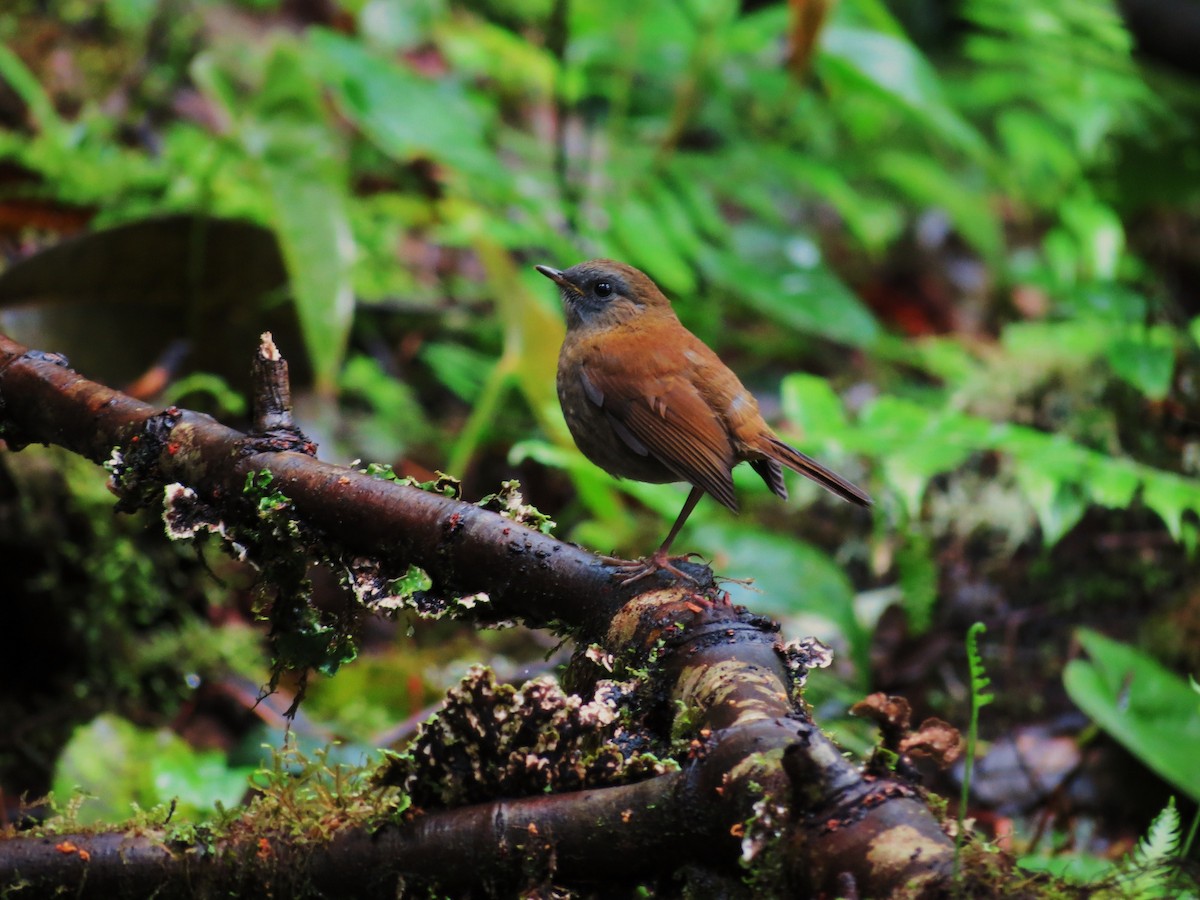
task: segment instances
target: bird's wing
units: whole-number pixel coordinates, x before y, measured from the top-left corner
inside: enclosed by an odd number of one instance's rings
[[[629,342],[605,341],[602,352],[588,352],[581,368],[582,385],[588,400],[601,408],[619,437],[635,452],[652,456],[682,479],[704,490],[733,511],[738,510],[731,473],[736,459],[727,429],[688,377],[688,364],[679,345],[661,347],[649,353],[643,352],[650,341]]]

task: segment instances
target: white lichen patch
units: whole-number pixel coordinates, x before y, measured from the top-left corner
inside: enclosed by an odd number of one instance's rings
[[[165,486],[163,519],[168,537],[173,540],[178,540],[194,538],[198,532],[217,533],[226,538],[227,534],[225,523],[215,516],[215,510],[202,501],[194,490],[177,482]],[[114,450],[114,458],[121,455]]]
[[[613,670],[613,655],[597,644],[593,643],[584,652],[585,657],[600,667],[611,673]]]
[[[458,598],[456,602],[458,606],[464,609],[471,610],[478,605],[486,604],[490,603],[490,597],[488,593],[484,592],[479,592],[474,594],[469,595]]]
[[[520,482],[515,480],[503,481],[500,490],[481,499],[478,503],[480,507],[498,512],[501,516],[545,534],[550,534],[557,525],[554,521],[535,507],[525,502],[520,487]]]
[[[797,688],[802,687],[806,680],[808,671],[817,668],[826,668],[832,664],[834,655],[832,648],[814,637],[806,637],[789,641],[778,648],[780,654],[787,668],[794,673]]]
[[[787,822],[788,811],[786,807],[768,798],[763,798],[754,804],[752,817],[746,824],[741,843],[741,858],[744,863],[750,863],[771,843],[780,837]]]

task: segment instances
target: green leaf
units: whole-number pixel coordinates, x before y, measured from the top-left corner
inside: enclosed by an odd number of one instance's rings
[[[1139,485],[1139,475],[1126,466],[1121,465],[1119,460],[1113,460],[1111,465],[1094,466],[1089,468],[1088,488],[1094,501],[1104,507],[1121,509],[1130,506]]]
[[[1170,390],[1175,364],[1175,351],[1173,335],[1167,328],[1153,328],[1147,330],[1138,337],[1120,337],[1109,344],[1106,350],[1106,357],[1114,372],[1123,380],[1135,387],[1151,400],[1163,400]]]
[[[1160,477],[1149,479],[1145,482],[1142,500],[1162,518],[1172,536],[1177,540],[1182,540],[1184,535],[1183,513],[1190,509],[1194,512],[1200,512],[1200,483],[1163,472]]]
[[[1060,127],[1043,115],[1022,107],[1000,109],[995,121],[996,132],[1006,164],[1003,174],[1006,187],[1016,196],[1040,206],[1059,197],[1078,182],[1081,165],[1073,143]]]
[[[1015,468],[1016,479],[1023,493],[1033,507],[1043,532],[1043,538],[1048,545],[1054,545],[1079,522],[1087,508],[1087,503],[1081,492],[1072,489],[1061,473],[1049,471],[1036,465],[1020,465]]]
[[[494,362],[477,351],[457,343],[431,341],[423,344],[419,353],[420,360],[432,369],[439,382],[467,403],[474,403],[479,396]]]
[[[900,235],[904,225],[903,215],[896,206],[866,192],[854,185],[835,163],[828,163],[790,152],[787,170],[795,177],[798,190],[805,194],[812,193],[824,199],[836,209],[849,229],[868,250],[881,252]]]
[[[859,347],[871,346],[880,332],[880,327],[868,309],[823,262],[820,249],[812,239],[798,233],[784,238],[778,231],[742,223],[734,228],[727,252],[712,252],[704,263],[705,273],[733,295],[742,297],[755,309],[789,328]]]
[[[1117,282],[1089,280],[1057,293],[1056,300],[1066,313],[1083,318],[1097,318],[1133,324],[1146,321],[1148,304],[1143,294]]]
[[[817,442],[822,446],[827,446],[830,439],[835,440],[847,425],[843,404],[826,379],[804,373],[795,373],[784,378],[781,384],[781,400],[784,414],[788,420],[796,426],[804,437]]]
[[[913,402],[882,395],[863,408],[859,420],[860,432],[867,440],[856,441],[857,449],[877,454],[886,481],[895,488],[909,514],[915,516],[919,511],[924,492],[931,477],[959,467],[985,437],[989,424],[950,412],[943,414],[926,409]]]
[[[351,271],[355,248],[345,210],[347,177],[322,110],[321,95],[308,76],[300,48],[288,42],[279,42],[269,58],[262,93],[255,97],[253,111],[241,130],[242,143],[257,162],[274,206],[274,221],[304,336],[319,389],[332,390],[345,352],[354,306]]]
[[[565,436],[566,429],[554,388],[557,358],[565,330],[561,312],[547,281],[527,267],[518,268],[512,255],[484,230],[473,235],[472,246],[483,267],[486,284],[497,305],[496,313],[503,328],[503,352],[487,379],[468,420],[461,430],[447,464],[451,473],[463,471],[497,415],[501,400],[511,386],[517,387],[546,433]]]
[[[313,66],[331,90],[339,107],[384,153],[402,162],[426,156],[473,173],[496,175],[498,167],[484,144],[482,130],[486,112],[473,107],[455,83],[449,79],[434,81],[422,77],[397,62],[374,55],[359,42],[324,29],[314,28],[307,35]]]
[[[1179,851],[1181,841],[1180,826],[1180,817],[1172,796],[1165,808],[1157,815],[1147,831],[1125,862],[1129,870],[1149,870],[1171,863]],[[1160,875],[1164,874],[1161,870],[1155,874]]]
[[[292,142],[297,135],[288,128],[265,124],[263,133],[272,149],[270,158],[264,160],[263,173],[275,206],[276,226],[309,356],[312,361],[317,383],[327,389],[333,386],[346,349],[354,306],[350,275],[354,246],[344,208],[344,187],[293,156],[279,158],[280,147],[298,149]]]
[[[1093,887],[1114,870],[1115,864],[1110,860],[1089,854],[1073,853],[1069,855],[1057,855],[1037,854],[1020,857],[1017,861],[1018,866],[1024,870],[1037,873],[1045,873],[1074,884],[1085,884]]]
[[[548,49],[508,29],[476,17],[455,16],[441,20],[438,37],[438,45],[448,58],[452,69],[478,79],[486,78],[504,92],[524,94],[531,98],[547,99],[552,97],[561,70],[558,61]],[[401,8],[407,4],[393,4]]]
[[[692,528],[688,545],[712,555],[718,568],[731,578],[754,578],[752,587],[733,584],[725,585],[735,601],[768,613],[815,616],[835,626],[848,646],[859,676],[864,678],[868,670],[869,636],[854,614],[854,592],[845,572],[822,550],[792,536],[749,526],[744,523],[728,521],[706,523]]]
[[[159,0],[105,0],[105,4],[110,21],[117,27],[128,32],[136,39],[140,39],[150,25],[158,11],[160,4]]]
[[[527,460],[532,460],[540,464],[567,471],[572,479],[580,500],[592,514],[604,522],[595,530],[597,539],[591,542],[577,533],[573,537],[586,544],[607,549],[620,541],[619,531],[628,520],[621,505],[617,480],[587,460],[573,445],[569,447],[531,439],[514,444],[509,453],[508,464],[515,466]],[[630,486],[633,482],[622,482],[622,486]],[[666,487],[652,486],[661,490]]]
[[[627,258],[635,265],[649,273],[668,295],[687,296],[695,292],[697,284],[693,267],[678,250],[659,213],[639,196],[626,196],[611,204],[608,211],[612,224],[613,235]]]
[[[1200,800],[1200,768],[1196,764],[1196,752],[1200,744],[1200,705],[1185,681],[1142,652],[1089,630],[1081,630],[1078,638],[1090,656],[1090,661],[1080,659],[1069,662],[1064,671],[1064,685],[1072,700],[1099,725],[1151,769],[1194,800]]]
[[[82,790],[97,798],[81,807],[80,818],[83,823],[123,821],[133,813],[135,804],[143,810],[175,799],[181,819],[206,819],[214,813],[217,802],[229,807],[238,804],[247,788],[252,768],[230,768],[219,751],[197,751],[169,730],[144,730],[117,716],[106,714],[76,728],[56,763],[52,787],[59,798],[67,798],[76,790]]]
[[[1037,364],[1039,360],[1055,360],[1058,365],[1070,362],[1077,366],[1085,365],[1105,352],[1105,348],[1119,331],[1112,323],[1094,319],[1082,319],[1062,322],[1014,322],[1006,326],[1001,336],[1001,343],[1006,353],[1015,358],[1018,363]]]
[[[701,177],[711,163],[706,159],[695,159],[682,154],[672,158],[669,169],[665,172],[662,184],[663,188],[672,192],[686,209],[702,234],[713,241],[723,241],[728,237],[729,227],[714,197],[711,189]]]
[[[839,89],[851,92],[862,90],[873,92],[888,101],[897,102],[927,125],[941,138],[957,148],[979,157],[986,152],[986,144],[978,132],[945,101],[936,72],[920,52],[903,36],[833,22],[822,31],[821,54],[817,61],[817,67],[822,76]]]
[[[1111,280],[1116,276],[1118,263],[1125,245],[1124,228],[1118,215],[1112,208],[1089,197],[1083,196],[1069,199],[1060,206],[1059,212],[1065,226],[1079,244],[1083,270],[1092,277],[1102,280]]]
[[[65,127],[55,110],[53,103],[37,78],[8,46],[0,43],[0,78],[20,99],[29,109],[31,119],[43,133],[61,138]]]
[[[661,181],[657,180],[645,187],[643,194],[646,203],[657,212],[658,220],[668,238],[681,255],[694,264],[706,251],[706,245],[700,233],[701,223],[695,220],[691,211],[678,196]]]
[[[999,220],[990,207],[988,195],[981,191],[964,189],[960,180],[948,177],[945,164],[927,155],[898,151],[881,153],[876,161],[881,176],[890,181],[902,192],[919,203],[941,209],[949,218],[958,232],[980,252],[990,258],[998,258],[1002,251],[1004,240]]]

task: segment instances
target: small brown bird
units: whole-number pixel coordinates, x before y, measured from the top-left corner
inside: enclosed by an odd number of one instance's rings
[[[755,399],[716,354],[681,324],[668,300],[650,278],[636,268],[609,259],[586,261],[563,271],[540,265],[535,268],[558,285],[565,307],[568,330],[558,359],[557,390],[564,415],[577,446],[588,459],[614,476],[652,483],[688,481],[693,488],[664,542],[649,560],[627,564],[626,584],[662,569],[694,581],[673,565],[667,551],[705,491],[734,512],[738,509],[731,472],[735,465],[747,460],[777,496],[787,499],[781,466],[787,466],[850,502],[869,507],[871,500],[864,491],[778,439],[762,418]]]

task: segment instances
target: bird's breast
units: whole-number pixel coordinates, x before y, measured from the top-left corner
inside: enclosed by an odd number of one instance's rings
[[[556,381],[557,391],[564,417],[574,440],[581,452],[592,462],[613,476],[651,483],[663,483],[683,480],[652,455],[635,451],[619,434],[609,413],[589,396],[584,384],[579,354],[571,352],[570,345],[565,343],[560,357]]]

